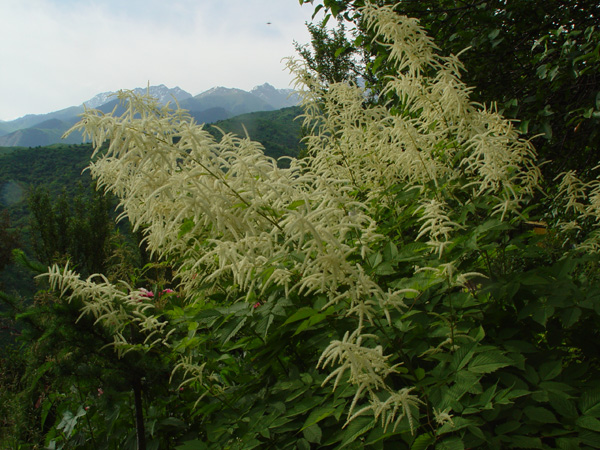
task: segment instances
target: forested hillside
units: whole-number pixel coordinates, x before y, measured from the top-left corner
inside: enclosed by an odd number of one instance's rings
[[[82,197],[82,202],[91,197],[92,182],[89,172],[83,171],[89,164],[93,149],[91,144],[66,145],[55,144],[50,146],[30,148],[22,147],[0,147],[0,207],[10,215],[11,227],[20,231],[22,245],[31,252],[32,246],[30,232],[31,212],[28,200],[35,188],[48,193],[52,202],[57,202],[62,195],[71,202],[78,197]],[[259,141],[264,145],[266,154],[276,158],[283,156],[296,157],[301,147],[301,122],[294,119],[302,112],[298,106],[275,111],[251,113],[218,122],[215,129],[211,124],[204,127],[219,139],[223,132],[246,136],[246,131],[252,139]],[[27,292],[32,289],[31,283],[19,278],[29,276],[13,265],[0,275],[0,281],[8,291],[13,291],[22,283],[28,286]]]

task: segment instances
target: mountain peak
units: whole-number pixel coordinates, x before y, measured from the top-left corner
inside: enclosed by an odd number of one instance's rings
[[[208,90],[194,97],[179,87],[170,88],[163,84],[142,88],[131,89],[134,93],[141,94],[149,93],[163,104],[176,100],[182,108],[187,110],[200,123],[209,123],[242,114],[259,111],[269,111],[297,105],[300,98],[290,89],[277,89],[267,82],[255,87],[249,92],[241,89],[218,86]],[[118,102],[113,96],[115,92],[110,91],[98,94],[81,105],[69,107],[62,110],[44,114],[28,115],[12,121],[0,122],[0,146],[26,146],[47,145],[58,142],[63,142],[59,136],[79,120],[79,116],[84,110],[83,105],[109,113],[117,106]],[[70,143],[74,143],[82,136],[73,134]]]
[[[251,92],[265,90],[274,91],[278,90],[275,87],[268,83],[263,83],[265,84],[259,85],[254,87]]]
[[[292,89],[277,89],[268,83],[263,83],[265,84],[254,87],[251,91],[251,93],[266,102],[272,105],[276,109],[297,105],[300,100],[297,94],[296,95]]]
[[[147,92],[152,96],[158,99],[160,103],[165,104],[174,100],[179,101],[192,97],[192,95],[177,86],[174,88],[169,88],[163,84],[156,86],[152,86],[145,88],[134,88],[132,91],[137,94],[146,94]],[[83,104],[90,108],[96,108],[112,100],[112,97],[117,93],[113,91],[109,91],[98,94]]]

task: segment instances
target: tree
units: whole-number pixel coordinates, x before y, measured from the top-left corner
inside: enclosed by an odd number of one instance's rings
[[[472,100],[488,104],[495,103],[506,116],[520,121],[520,129],[533,137],[549,180],[564,171],[575,169],[590,177],[589,169],[599,164],[596,150],[600,144],[600,135],[597,130],[600,123],[599,83],[600,57],[597,44],[600,39],[600,31],[597,27],[600,10],[597,2],[581,0],[559,1],[472,1],[438,0],[430,2],[398,1],[378,1],[377,3],[391,5],[398,14],[418,18],[421,24],[435,40],[443,54],[460,54],[464,69],[462,77],[466,84],[473,87]],[[387,48],[372,40],[374,34],[363,25],[361,9],[365,4],[365,0],[325,0],[315,5],[315,12],[323,8],[336,17],[345,19],[356,25],[361,32],[357,44],[364,43],[371,55],[371,63],[365,68],[367,80],[383,79],[394,72],[394,67],[387,62]]]
[[[19,241],[18,235],[16,231],[10,229],[10,220],[8,212],[9,211],[3,210],[0,215],[0,271],[4,269],[10,262],[12,257],[11,255],[13,249],[17,248]]]
[[[333,83],[345,81],[351,81],[356,82],[357,78],[360,74],[357,69],[356,54],[356,50],[346,36],[346,30],[342,22],[339,23],[337,28],[330,31],[326,28],[327,21],[323,20],[320,24],[313,24],[307,23],[307,27],[310,33],[312,50],[306,45],[302,45],[295,43],[296,50],[313,72],[318,74],[325,81],[329,83]]]
[[[32,237],[34,250],[38,260],[49,266],[57,260],[69,258],[85,274],[102,273],[106,272],[106,261],[110,253],[109,240],[114,228],[112,216],[113,208],[108,197],[102,195],[92,188],[91,193],[86,195],[80,185],[78,195],[70,196],[64,191],[53,200],[47,190],[37,188],[32,191],[29,197],[29,205],[32,217]]]

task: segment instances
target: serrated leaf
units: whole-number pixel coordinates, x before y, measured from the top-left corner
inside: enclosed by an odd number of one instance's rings
[[[324,406],[323,406],[312,411],[306,420],[302,428],[302,430],[311,426],[332,415],[336,412],[336,408],[329,404]]]
[[[443,434],[456,432],[457,431],[470,426],[473,426],[474,422],[472,420],[462,417],[458,416],[453,418],[452,422],[447,422],[437,430],[437,435],[440,436]]]
[[[556,361],[552,361],[545,363],[541,365],[539,371],[541,380],[546,381],[552,380],[558,376],[562,371],[562,363],[561,359]]]
[[[591,430],[582,430],[582,432],[578,435],[582,443],[595,448],[600,448],[600,433],[595,432]]]
[[[533,421],[541,423],[558,423],[557,419],[553,413],[547,409],[542,407],[529,406],[524,409],[524,413],[527,417]]]
[[[579,408],[582,414],[594,417],[600,417],[600,390],[595,389],[593,390],[586,390],[582,395],[579,401]]]
[[[236,323],[236,321],[232,320],[225,325],[222,330],[223,334],[221,337],[221,344],[224,344],[236,336],[236,335],[246,322],[247,318],[248,317],[244,317]]]
[[[501,435],[505,434],[510,433],[517,430],[521,427],[521,423],[518,421],[514,420],[510,420],[497,426],[494,430],[496,434]]]
[[[471,345],[463,346],[457,349],[453,356],[449,366],[450,370],[455,371],[460,371],[470,361],[474,354],[475,344]]]
[[[553,393],[549,393],[549,402],[553,409],[559,414],[563,417],[571,419],[578,418],[579,414],[574,404],[574,402],[562,396],[557,395]]]
[[[325,399],[322,397],[316,396],[311,397],[307,397],[294,404],[294,406],[288,410],[287,415],[290,417],[307,412],[308,411],[323,403]]]
[[[334,309],[333,307],[329,307],[326,311],[322,312],[312,315],[302,322],[298,327],[294,333],[294,336],[326,319],[330,315],[333,313]]]
[[[468,370],[473,373],[482,374],[487,373],[491,373],[501,368],[512,364],[512,360],[497,351],[490,351],[476,355],[468,365]]]
[[[558,448],[562,450],[577,450],[581,448],[581,443],[579,439],[575,437],[571,438],[570,438],[560,437],[562,438],[557,438],[556,443]]]
[[[597,419],[593,417],[587,416],[581,416],[581,417],[577,419],[576,424],[581,427],[587,429],[598,432],[600,432],[600,420]]]
[[[425,450],[434,442],[434,438],[431,434],[427,433],[416,437],[412,444],[410,448],[410,450]]]
[[[345,428],[342,437],[342,442],[338,448],[340,449],[352,443],[360,436],[365,433],[373,427],[375,423],[374,419],[369,417],[358,417],[349,423]]]
[[[511,445],[510,449],[511,448],[539,449],[543,448],[542,445],[541,439],[537,437],[524,436],[520,435],[512,435],[509,441]]]
[[[463,440],[457,437],[452,437],[439,442],[436,446],[436,450],[465,450]]]
[[[485,434],[482,433],[484,432],[480,430],[482,429],[476,426],[470,425],[467,428],[471,433],[474,436],[480,439],[485,441]]]

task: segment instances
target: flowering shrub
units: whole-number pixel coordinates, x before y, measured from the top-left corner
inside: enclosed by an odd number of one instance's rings
[[[149,250],[172,266],[182,300],[157,310],[154,304],[138,300],[155,294],[97,276],[82,281],[70,268],[51,267],[46,277],[65,299],[82,301],[81,315],[91,315],[98,326],[111,330],[118,355],[159,352],[171,363],[171,380],[188,401],[190,422],[185,425],[199,448],[308,448],[312,445],[382,449],[386,441],[400,448],[488,448],[592,445],[600,430],[596,416],[600,401],[593,378],[580,375],[583,369],[598,367],[598,355],[583,348],[575,333],[578,323],[597,324],[593,272],[583,273],[575,256],[551,257],[551,241],[520,229],[532,210],[529,204],[539,190],[540,175],[532,146],[496,110],[469,102],[469,90],[460,80],[460,62],[455,56],[441,57],[415,20],[397,16],[391,9],[368,6],[361,12],[398,69],[383,91],[398,99],[394,104],[365,106],[361,89],[347,83],[324,85],[297,61],[289,61],[303,99],[308,156],[283,169],[263,154],[260,143],[227,134],[217,141],[183,111],[171,111],[151,98],[119,93],[128,110],[120,117],[89,110],[79,125],[98,149],[90,171],[101,187],[121,198],[122,216],[143,232]]]

